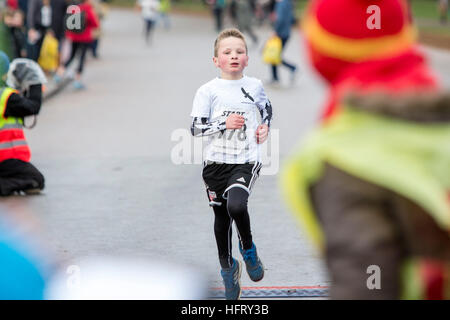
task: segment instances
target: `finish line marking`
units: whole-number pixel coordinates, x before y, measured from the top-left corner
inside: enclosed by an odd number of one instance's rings
[[[309,297],[329,297],[329,287],[325,286],[264,286],[262,287],[242,287],[241,298],[277,298],[300,297],[306,298]],[[212,288],[209,293],[209,298],[217,299],[220,298],[224,298],[224,288],[223,287],[219,288]]]

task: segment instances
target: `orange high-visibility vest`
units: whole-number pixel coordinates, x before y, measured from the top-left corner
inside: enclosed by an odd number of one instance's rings
[[[31,156],[31,152],[25,138],[23,130],[23,119],[12,117],[5,118],[4,115],[6,108],[7,102],[12,93],[18,93],[14,89],[2,87],[4,88],[0,88],[0,162],[9,159],[18,159],[29,163]]]

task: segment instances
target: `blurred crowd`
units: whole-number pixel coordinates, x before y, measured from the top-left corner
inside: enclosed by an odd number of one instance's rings
[[[222,30],[224,18],[227,14],[236,26],[242,31],[248,32],[252,40],[256,40],[252,34],[251,27],[254,24],[261,25],[268,21],[273,22],[275,18],[275,8],[276,0],[204,0],[205,4],[209,5],[211,9],[216,22],[215,25],[218,32]]]
[[[36,61],[46,73],[53,74],[59,69],[60,73],[67,63],[72,60],[77,52],[80,56],[80,65],[78,73],[84,63],[84,58],[86,51],[90,51],[95,59],[99,56],[97,52],[101,31],[101,21],[107,10],[106,4],[107,0],[7,0],[0,3],[0,20],[6,26],[9,37],[9,47],[13,49],[11,53],[12,58],[26,58]],[[70,14],[81,12],[82,30],[68,30],[68,21]]]

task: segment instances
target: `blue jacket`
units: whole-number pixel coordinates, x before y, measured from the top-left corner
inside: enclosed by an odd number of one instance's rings
[[[280,38],[284,39],[289,38],[292,25],[294,21],[293,8],[291,0],[282,0],[276,2],[275,7],[276,19],[274,27],[275,31]]]

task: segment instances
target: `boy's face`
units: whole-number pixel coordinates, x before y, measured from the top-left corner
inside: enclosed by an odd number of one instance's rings
[[[244,69],[248,64],[248,57],[246,47],[244,42],[242,39],[234,37],[227,37],[229,38],[222,39],[219,43],[218,52],[218,56],[213,58],[213,61],[216,66],[222,70],[222,78],[227,79],[239,79],[242,75]]]

